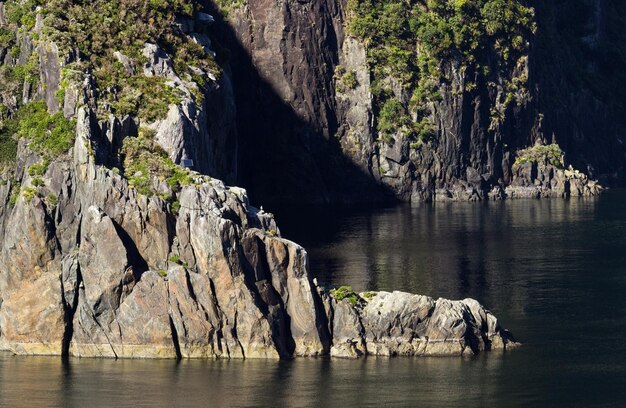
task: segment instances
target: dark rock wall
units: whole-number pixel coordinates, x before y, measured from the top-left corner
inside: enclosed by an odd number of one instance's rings
[[[500,125],[490,130],[490,111],[501,104],[505,90],[478,82],[476,91],[466,91],[467,83],[476,79],[460,73],[452,60],[441,67],[452,81],[441,86],[442,101],[433,106],[432,120],[437,130],[435,141],[413,150],[407,141],[399,140],[390,145],[377,142],[364,46],[346,35],[344,28],[346,3],[342,0],[284,1],[250,0],[247,5],[230,13],[220,28],[220,41],[231,50],[240,145],[239,158],[239,182],[250,190],[253,197],[262,201],[335,202],[370,202],[393,198],[409,201],[433,200],[440,196],[453,196],[460,199],[487,198],[494,188],[500,192],[491,196],[505,197],[504,188],[514,182],[513,164],[518,150],[540,143],[557,143],[565,150],[567,164],[607,183],[618,183],[623,180],[624,148],[621,142],[624,121],[614,93],[598,91],[589,78],[597,82],[612,80],[604,66],[601,52],[610,42],[617,25],[606,16],[608,12],[621,13],[622,5],[606,0],[567,2],[535,2],[538,30],[532,40],[530,53],[514,74],[527,76],[529,93],[518,95],[517,102],[506,108]],[[333,77],[337,65],[354,70],[359,79],[357,89],[342,91],[336,88]],[[576,26],[578,30],[563,30],[566,24]],[[499,85],[502,78],[488,78]],[[577,14],[564,13],[574,8]]]

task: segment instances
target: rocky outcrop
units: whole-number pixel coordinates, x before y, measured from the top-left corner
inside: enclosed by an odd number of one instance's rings
[[[227,185],[213,176],[233,180],[237,174],[238,142],[234,123],[236,112],[229,66],[224,63],[218,76],[208,71],[200,73],[211,80],[199,82],[177,72],[171,57],[159,46],[148,42],[143,48],[143,66],[119,51],[107,50],[127,75],[143,74],[142,80],[159,87],[164,94],[175,89],[176,99],[163,98],[168,116],[145,123],[139,112],[117,117],[106,95],[121,91],[114,86],[103,90],[89,68],[64,78],[69,63],[80,63],[80,51],[61,49],[43,34],[42,8],[24,8],[36,21],[33,33],[19,27],[13,41],[20,43],[13,52],[0,48],[7,69],[28,65],[28,80],[3,72],[16,88],[0,95],[7,116],[35,101],[45,101],[37,119],[47,126],[42,132],[44,140],[60,128],[76,127],[73,147],[37,149],[25,134],[2,133],[3,141],[19,139],[16,156],[9,158],[0,183],[0,349],[23,355],[50,355],[122,358],[281,358],[322,356],[355,357],[361,355],[458,355],[502,348],[514,344],[492,315],[474,301],[453,302],[406,294],[371,293],[344,300],[316,284],[309,273],[307,252],[300,246],[282,238],[273,216],[251,206],[245,190]],[[324,120],[319,130],[330,140],[335,131],[354,132],[360,126],[365,135],[370,116],[364,48],[355,41],[343,57],[347,66],[354,68],[363,87],[346,91],[344,116],[339,117],[323,103],[333,96],[333,82],[326,78],[335,62],[326,48],[341,30],[320,32],[340,16],[341,8],[311,3],[315,24],[308,23],[299,6],[288,2],[277,12],[277,3],[261,2],[240,12],[249,13],[242,25],[258,20],[257,32],[240,40],[255,46],[254,63],[266,70],[274,65],[263,51],[279,52],[284,44],[282,26],[270,24],[272,19],[296,13],[299,34],[288,38],[288,80],[271,81],[275,91],[286,100],[299,100],[299,123]],[[316,134],[305,136],[300,172],[290,174],[304,184],[311,180],[313,197],[326,187],[320,180],[330,176],[324,164],[310,179],[303,175],[315,164],[308,152],[327,153],[349,187],[359,183],[366,191],[381,193],[362,176],[375,150],[365,151],[351,164],[316,142]],[[209,14],[201,13],[175,21],[176,35],[192,40],[211,58],[216,57],[206,30],[214,21]],[[297,71],[300,59],[319,67],[319,72]],[[309,44],[301,40],[323,33],[326,42]],[[198,173],[173,164],[191,159]],[[325,199],[331,201],[344,197],[327,188]],[[0,6],[0,23],[6,24],[4,2]],[[388,151],[399,163],[404,151]],[[321,84],[317,93],[308,92],[313,83]],[[13,127],[27,123],[18,114]],[[288,151],[280,151],[279,160],[289,160]],[[290,116],[278,128],[295,124]],[[19,102],[14,91],[23,85]],[[294,92],[293,83],[303,86]]]
[[[121,175],[96,163],[99,132],[94,117],[84,108],[79,111],[75,146],[68,158],[52,163],[42,177],[46,184],[32,197],[7,182],[0,190],[5,201],[0,248],[0,348],[19,354],[38,354],[125,358],[280,358],[323,355],[354,356],[361,354],[392,355],[455,355],[501,347],[508,341],[492,316],[473,301],[451,302],[404,294],[377,293],[359,308],[334,300],[328,292],[317,287],[309,274],[307,252],[295,243],[282,239],[271,216],[250,206],[245,191],[195,173],[193,183],[174,193],[180,205],[177,210],[161,197],[140,195]],[[33,184],[33,178],[26,169],[37,158],[22,148],[18,170],[24,189]],[[20,194],[12,207],[8,202],[12,189]]]
[[[281,357],[324,354],[329,341],[322,315],[315,304],[314,291],[306,269],[306,253],[297,245],[274,236],[278,230],[270,217],[249,207],[244,190],[225,187],[223,183],[197,174],[195,183],[178,194],[180,206],[177,213],[160,197],[141,196],[118,174],[96,163],[97,152],[92,153],[90,146],[96,144],[91,130],[98,127],[90,114],[83,108],[79,113],[76,139],[72,160],[52,164],[44,176],[46,188],[30,200],[22,193],[12,209],[7,203],[0,261],[0,342],[3,348],[22,354],[66,354],[78,356],[129,357]],[[22,186],[29,186],[32,179],[22,166]],[[58,197],[58,203],[51,205],[48,197]]]
[[[360,294],[356,302],[349,299],[331,300],[333,312],[333,344],[330,354],[335,357],[354,358],[365,355],[386,356],[442,356],[474,354],[487,350],[504,350],[518,345],[507,331],[501,328],[496,317],[474,300],[452,301],[444,299],[435,300],[429,297],[399,292],[369,292]]]
[[[514,198],[570,197],[598,196],[604,189],[596,180],[590,180],[588,176],[570,166],[569,169],[564,169],[545,163],[527,163],[523,165],[515,165],[513,168],[514,174],[513,183],[505,188],[506,196]]]

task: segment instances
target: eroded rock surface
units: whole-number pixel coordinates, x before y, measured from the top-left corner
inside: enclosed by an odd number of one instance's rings
[[[488,350],[501,350],[518,345],[508,331],[501,328],[496,317],[473,299],[454,301],[443,299],[436,300],[429,297],[400,292],[368,292],[360,295],[357,302],[347,299],[331,300],[333,312],[333,346],[330,354],[335,357],[356,358],[364,355],[387,356],[444,356],[474,354]]]
[[[452,302],[399,293],[377,293],[357,308],[345,301],[337,302],[328,292],[316,286],[309,274],[306,250],[281,236],[272,216],[250,206],[244,190],[225,186],[222,182],[196,174],[193,184],[185,186],[175,197],[180,204],[176,210],[160,196],[141,196],[121,175],[96,163],[94,119],[84,107],[78,114],[77,139],[68,160],[53,163],[44,176],[47,186],[32,199],[21,193],[14,206],[5,205],[0,264],[0,348],[19,354],[41,354],[125,358],[279,358],[330,355],[349,357],[364,355],[457,355],[504,347],[508,340],[492,315],[474,301]],[[25,161],[18,170],[26,187],[32,183]],[[0,189],[4,200],[9,200],[9,188]]]

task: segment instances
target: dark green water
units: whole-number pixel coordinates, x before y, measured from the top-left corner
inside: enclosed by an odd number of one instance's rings
[[[347,214],[328,212],[296,211],[276,212],[284,235],[303,244],[309,250],[312,270],[322,281],[352,285],[355,289],[390,290],[396,289],[456,299],[472,296],[488,306],[525,346],[509,353],[490,353],[473,358],[383,359],[372,358],[356,361],[309,359],[290,361],[142,361],[72,360],[64,364],[54,358],[26,358],[0,354],[0,405],[14,407],[49,406],[87,407],[230,406],[314,407],[411,406],[471,407],[542,406],[626,406],[626,191],[613,191],[595,200],[533,200],[502,203],[455,204],[416,208],[402,207]]]

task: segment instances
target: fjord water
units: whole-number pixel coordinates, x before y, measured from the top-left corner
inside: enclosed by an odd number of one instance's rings
[[[465,358],[371,358],[359,360],[300,359],[291,361],[120,361],[87,359],[29,358],[0,354],[0,406],[21,407],[44,406],[90,407],[223,406],[317,407],[322,406],[352,407],[375,406],[626,406],[626,191],[612,191],[597,199],[545,200],[523,200],[500,203],[458,203],[413,207],[406,206],[364,211],[318,211],[299,209],[275,212],[284,235],[304,245],[310,254],[311,271],[322,282],[351,285],[357,290],[401,290],[456,299],[474,297],[491,309],[525,346],[517,350]]]

